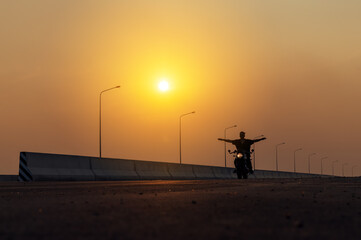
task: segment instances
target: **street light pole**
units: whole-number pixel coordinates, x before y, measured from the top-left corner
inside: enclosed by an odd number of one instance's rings
[[[226,127],[224,130],[224,139],[226,139],[226,130],[228,129],[237,127],[237,125],[232,125],[234,126]],[[225,168],[226,166],[226,158],[227,160],[226,155],[226,142],[224,142],[224,149],[225,163]]]
[[[277,144],[276,147],[276,170],[278,173],[278,146],[286,144],[285,143],[284,141],[283,143]]]
[[[323,175],[323,164],[322,160],[327,158],[329,157],[324,157],[320,159],[321,163],[321,175]]]
[[[255,147],[256,143],[254,143],[253,146],[253,151],[254,149],[253,153],[254,163],[254,167],[253,167],[255,172],[256,168],[256,154]],[[264,135],[259,135],[261,136],[257,136],[253,139],[257,140],[256,139],[264,137]]]
[[[316,153],[312,153],[308,155],[308,165],[309,175],[310,173],[310,157],[314,155],[316,155]]]
[[[187,114],[182,114],[179,118],[179,156],[180,164],[182,164],[181,157],[181,121],[182,117],[183,117],[190,114],[194,114],[195,112],[194,110],[193,112],[185,113]]]
[[[294,173],[296,173],[296,153],[297,151],[301,151],[302,149],[303,148],[299,148],[295,150],[294,153]]]
[[[334,163],[338,162],[338,160],[336,160],[332,162],[332,175],[335,176],[334,173]]]
[[[343,165],[342,163],[342,174],[344,178],[344,166],[348,165],[348,163],[344,163]]]
[[[107,91],[109,91],[113,89],[120,88],[120,86],[117,86],[101,91],[99,97],[99,159],[100,161],[102,157],[101,146],[102,146],[101,143],[101,139],[102,133],[101,135],[102,124],[100,123],[102,123],[101,119],[102,121],[101,115],[102,117],[101,112],[101,105],[102,107],[101,100],[102,94]]]

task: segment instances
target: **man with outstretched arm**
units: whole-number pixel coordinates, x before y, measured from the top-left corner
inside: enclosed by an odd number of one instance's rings
[[[256,142],[258,142],[266,139],[265,137],[263,138],[253,140],[245,138],[245,132],[241,131],[240,134],[240,139],[231,140],[229,139],[218,138],[218,140],[228,142],[233,144],[237,148],[237,152],[241,153],[246,154],[247,160],[247,166],[250,170],[250,173],[254,173],[253,172],[252,164],[250,160],[250,156],[251,150],[250,151],[251,145],[252,145]]]

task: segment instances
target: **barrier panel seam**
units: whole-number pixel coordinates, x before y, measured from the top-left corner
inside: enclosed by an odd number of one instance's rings
[[[137,170],[135,161],[133,162],[134,166],[134,170],[137,175],[140,180],[141,178],[141,177]]]
[[[171,179],[173,179],[173,177],[169,170],[169,164],[166,164],[168,174],[169,174]]]
[[[94,181],[98,180],[97,179],[97,176],[94,171],[92,162],[92,158],[89,157],[89,161],[90,169],[94,177]]]

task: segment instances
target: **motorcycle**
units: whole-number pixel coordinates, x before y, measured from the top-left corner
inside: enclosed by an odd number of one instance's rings
[[[232,156],[235,157],[234,161],[235,169],[236,167],[235,172],[237,175],[238,179],[247,179],[252,169],[249,169],[247,165],[247,156],[246,152],[237,152],[237,150],[236,150],[232,152],[229,150],[227,151],[231,154],[235,154]],[[251,161],[251,159],[248,160]],[[253,150],[252,151],[253,153]]]

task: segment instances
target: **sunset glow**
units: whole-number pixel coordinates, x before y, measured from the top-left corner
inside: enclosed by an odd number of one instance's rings
[[[161,92],[165,92],[169,90],[169,84],[167,80],[168,79],[163,79],[159,82],[158,87],[158,88]]]

